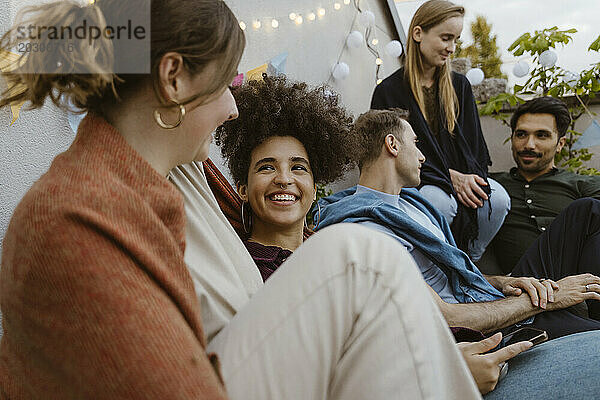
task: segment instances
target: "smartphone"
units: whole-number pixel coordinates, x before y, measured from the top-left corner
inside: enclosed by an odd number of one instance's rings
[[[535,328],[527,327],[523,327],[505,335],[502,340],[502,345],[505,346],[524,341],[528,341],[532,342],[534,346],[548,340],[548,336],[546,331],[540,330]]]

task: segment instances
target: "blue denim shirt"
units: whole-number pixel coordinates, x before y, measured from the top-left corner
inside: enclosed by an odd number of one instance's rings
[[[423,227],[396,208],[385,202],[372,193],[367,192],[355,194],[356,186],[320,200],[321,216],[317,230],[336,223],[347,222],[358,222],[369,221],[384,225],[423,253],[445,273],[450,283],[455,297],[460,303],[483,302],[496,300],[504,298],[503,294],[498,291],[488,282],[466,254],[457,248],[449,227],[446,221],[428,201],[420,195],[417,189],[403,189],[400,196],[405,200],[427,215],[445,234],[447,242],[441,240],[427,229]]]

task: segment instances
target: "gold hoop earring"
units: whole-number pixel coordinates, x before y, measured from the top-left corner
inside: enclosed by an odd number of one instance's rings
[[[174,129],[180,126],[184,119],[186,112],[185,106],[182,104],[180,104],[173,100],[170,101],[179,107],[179,114],[178,121],[174,124],[168,124],[164,122],[160,113],[158,110],[154,110],[154,117],[156,122],[161,128],[169,130]]]

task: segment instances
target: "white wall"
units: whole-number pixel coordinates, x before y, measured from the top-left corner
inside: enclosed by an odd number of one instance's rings
[[[357,12],[353,5],[343,5],[338,12],[333,9],[334,0],[226,0],[236,15],[247,24],[247,48],[239,70],[243,72],[260,65],[284,51],[288,51],[287,76],[314,84],[325,83],[329,78],[331,67],[342,53],[341,60],[350,66],[350,75],[344,82],[332,82],[332,87],[341,94],[343,102],[355,116],[367,110],[375,83],[375,59],[366,48],[342,52],[347,34],[354,28],[364,30],[355,19]],[[12,212],[25,192],[48,168],[53,158],[68,147],[74,137],[64,113],[49,104],[40,110],[32,111],[23,110],[18,121],[10,127],[10,109],[0,109],[0,238],[3,238]],[[383,31],[392,32],[393,28],[388,24],[386,0],[361,0],[361,6],[375,12],[377,25],[382,29],[376,29],[375,35],[380,41],[378,46],[381,50],[390,39]],[[27,4],[37,4],[40,0],[0,0],[0,33],[6,31],[17,9]],[[381,51],[384,62],[380,74],[383,79],[399,67],[398,61],[388,57]],[[327,10],[324,19],[309,22],[306,15],[321,6]],[[300,27],[292,23],[287,16],[292,11],[305,15],[304,22]],[[281,26],[274,31],[263,17],[277,17]],[[262,18],[263,29],[255,32],[252,28],[252,20],[256,18]],[[219,161],[218,150],[213,148],[210,156]]]

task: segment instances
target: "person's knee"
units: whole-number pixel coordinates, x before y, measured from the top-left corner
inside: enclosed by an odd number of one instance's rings
[[[299,250],[319,253],[330,259],[334,254],[340,256],[344,265],[357,265],[386,275],[391,274],[397,274],[394,270],[403,265],[410,265],[416,270],[413,259],[403,245],[389,235],[370,228],[365,227],[355,223],[343,223],[333,225],[320,230],[307,241]]]
[[[580,209],[589,210],[595,212],[600,212],[600,200],[592,198],[587,197],[585,198],[581,198],[573,201],[567,208],[567,210],[576,210]]]
[[[489,180],[492,189],[492,193],[490,197],[490,201],[492,206],[492,210],[495,212],[496,210],[505,215],[510,211],[511,205],[511,201],[509,195],[502,185],[490,179]]]
[[[423,186],[420,190],[420,194],[424,197],[447,219],[450,224],[458,212],[458,205],[454,197],[448,194],[438,187],[431,185]]]

